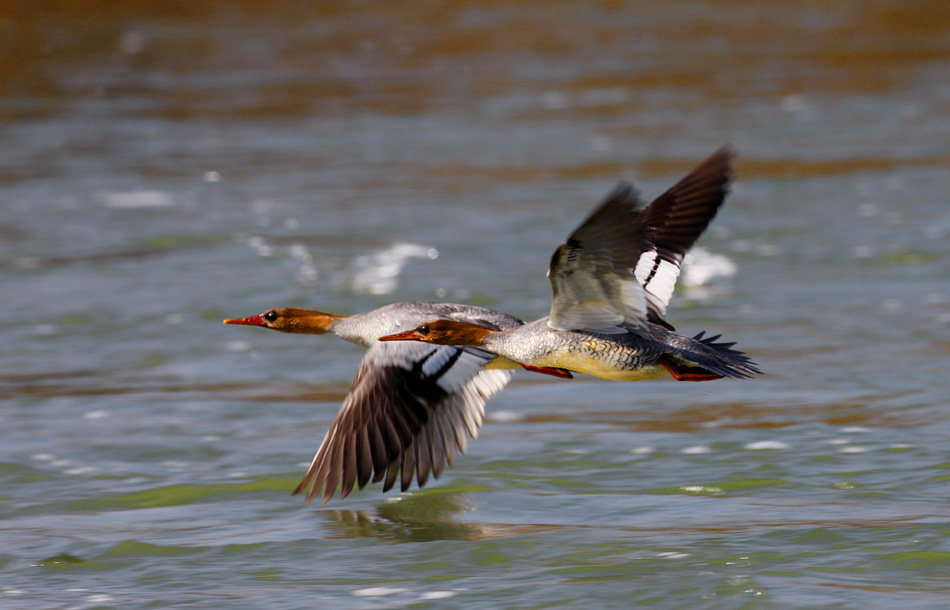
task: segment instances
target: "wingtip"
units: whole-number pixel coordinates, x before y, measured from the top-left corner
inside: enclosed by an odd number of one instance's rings
[[[726,142],[721,145],[716,150],[713,154],[713,156],[721,156],[731,158],[733,158],[737,155],[736,150],[730,142]]]
[[[631,181],[623,179],[618,181],[615,186],[606,198],[608,200],[619,198],[628,198],[632,195],[636,194],[635,186]]]
[[[737,156],[737,152],[728,142],[720,146],[707,160],[723,166],[723,171],[726,177],[727,183],[731,181],[734,173],[733,162]],[[728,186],[725,187],[728,191]]]

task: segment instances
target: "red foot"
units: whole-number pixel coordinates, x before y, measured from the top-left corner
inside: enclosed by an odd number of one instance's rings
[[[708,371],[699,367],[680,367],[665,356],[661,356],[658,363],[666,369],[666,371],[678,381],[708,381],[722,378],[723,376]]]
[[[549,367],[540,367],[523,364],[521,365],[525,370],[562,378],[573,378],[573,375],[567,370],[559,368]]]

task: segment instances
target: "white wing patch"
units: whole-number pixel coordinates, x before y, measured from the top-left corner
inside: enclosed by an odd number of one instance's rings
[[[655,261],[657,256],[657,251],[653,249],[645,251],[641,254],[634,272],[636,278],[642,286],[653,270]]]
[[[658,309],[660,315],[664,314],[667,306],[675,288],[675,284],[680,272],[680,264],[665,260],[657,260],[657,250],[648,250],[641,255],[634,272],[634,276],[646,291],[652,295],[651,304]]]
[[[479,350],[454,347],[450,346],[430,346],[432,353],[422,364],[422,373],[427,377],[432,378],[445,392],[454,393],[459,391],[483,370],[487,364],[495,358],[494,354]]]
[[[422,373],[427,377],[432,377],[437,375],[441,376],[440,370],[447,365],[451,357],[455,356],[455,349],[444,349],[440,347],[433,347],[422,363]]]
[[[666,261],[661,261],[653,277],[644,287],[649,292],[658,298],[663,306],[661,313],[665,312],[666,307],[672,296],[680,269],[679,265]]]

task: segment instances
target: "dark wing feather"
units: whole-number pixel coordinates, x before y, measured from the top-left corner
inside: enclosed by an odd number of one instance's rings
[[[611,194],[570,236],[553,254],[548,273],[553,295],[549,326],[559,330],[585,330],[610,333],[628,332],[623,326],[642,326],[647,312],[642,288],[631,273],[647,243],[637,221],[640,202],[632,186],[627,183],[620,183]]]
[[[731,152],[723,147],[644,209],[631,185],[623,183],[588,217],[554,253],[548,272],[552,287],[553,298],[549,326],[559,330],[584,330],[605,333],[637,332],[647,336],[646,321],[673,328],[663,320],[685,254],[709,224],[724,200],[730,175]]]
[[[400,481],[401,490],[407,490],[415,476],[420,487],[425,484],[430,474],[437,478],[446,463],[451,465],[457,453],[465,450],[466,433],[474,438],[483,419],[485,401],[504,387],[511,375],[510,371],[484,368],[495,356],[477,349],[406,342],[375,343],[364,356],[347,397],[295,493],[307,491],[307,502],[321,493],[324,502],[330,499],[339,487],[342,498],[371,481],[385,480],[384,492]]]
[[[715,216],[725,199],[731,174],[730,163],[733,155],[727,147],[718,150],[643,210],[638,219],[640,230],[651,246],[642,253],[635,268],[635,275],[645,289],[649,321],[666,325],[663,319],[679,273],[683,258]]]

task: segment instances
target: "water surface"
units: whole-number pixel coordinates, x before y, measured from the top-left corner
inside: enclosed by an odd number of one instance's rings
[[[825,3],[804,1],[657,4],[349,3],[323,7],[236,2],[217,8],[142,2],[127,7],[85,2],[10,10],[0,21],[0,384],[0,529],[0,607],[9,608],[245,607],[250,608],[845,608],[942,607],[950,588],[950,453],[947,449],[950,339],[950,171],[950,14],[944,2]],[[331,337],[309,337],[222,326],[220,320],[286,304],[349,314],[399,300],[445,300],[483,304],[530,319],[545,315],[551,299],[544,271],[553,249],[621,178],[634,181],[647,198],[655,196],[725,141],[738,150],[736,185],[672,302],[669,318],[682,332],[721,332],[753,356],[767,374],[753,381],[612,383],[586,378],[564,381],[523,374],[490,403],[487,425],[456,466],[422,491],[382,495],[378,485],[322,506],[289,496],[345,395],[362,351]]]

